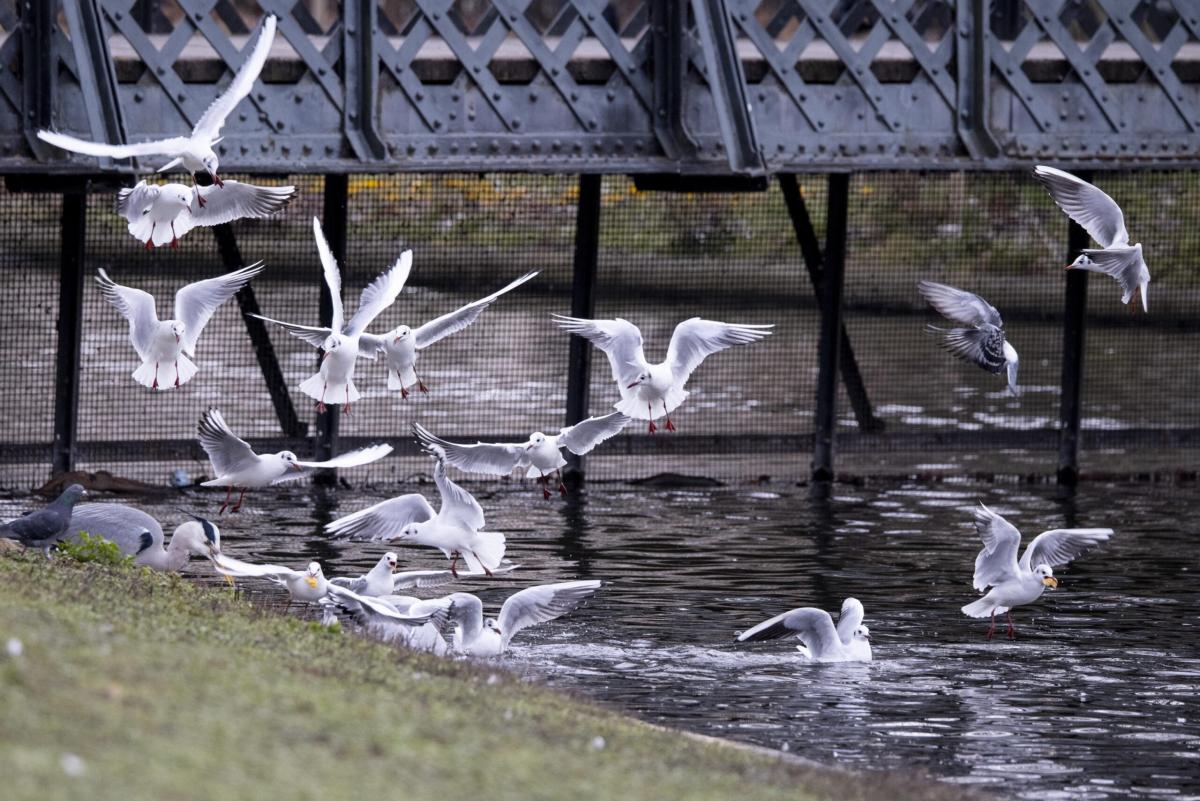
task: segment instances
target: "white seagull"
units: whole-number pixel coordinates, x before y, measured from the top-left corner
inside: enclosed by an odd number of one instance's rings
[[[232,512],[240,511],[247,489],[261,488],[307,476],[309,470],[361,466],[385,457],[393,450],[392,445],[380,444],[346,453],[325,461],[301,461],[290,451],[259,455],[244,441],[232,432],[217,409],[209,409],[201,416],[198,427],[198,438],[218,477],[200,484],[204,486],[228,487],[220,513],[224,513],[228,506],[233,489],[240,488],[241,492]]]
[[[665,362],[649,365],[644,355],[641,331],[633,324],[620,318],[612,320],[589,320],[554,314],[555,322],[564,330],[588,339],[608,356],[622,400],[613,406],[631,418],[649,421],[649,433],[658,431],[654,421],[659,415],[656,407],[661,406],[668,432],[677,430],[669,416],[690,394],[684,387],[691,374],[707,356],[735,345],[756,342],[770,334],[774,325],[739,325],[692,318],[677,325],[670,341]]]
[[[426,651],[442,656],[449,654],[450,647],[443,637],[443,632],[448,632],[451,603],[444,599],[423,600],[410,596],[399,595],[371,596],[357,594],[334,585],[334,590],[323,603],[344,610],[370,634],[385,641],[400,644],[412,649]],[[421,626],[413,626],[413,619],[428,618]],[[331,622],[332,616],[327,606],[326,620]]]
[[[255,315],[260,319],[281,326],[291,334],[323,350],[319,371],[298,385],[305,394],[317,401],[317,411],[324,412],[327,404],[345,404],[345,413],[350,414],[352,404],[361,397],[353,381],[355,363],[360,352],[360,340],[367,326],[385,309],[393,303],[403,288],[411,269],[412,251],[406,249],[392,267],[380,275],[363,290],[358,308],[349,321],[345,322],[341,293],[341,278],[338,266],[325,239],[319,220],[314,218],[313,229],[326,283],[332,300],[332,324],[330,328],[304,326]],[[366,358],[374,358],[374,348],[361,351]]]
[[[737,642],[756,642],[794,635],[804,644],[797,649],[811,662],[872,662],[869,628],[862,624],[865,609],[856,598],[847,598],[843,603],[836,628],[828,612],[814,607],[797,608],[771,618],[741,633],[737,638]]]
[[[385,353],[388,372],[388,390],[399,390],[403,398],[408,398],[410,386],[416,385],[421,393],[427,393],[428,389],[415,372],[415,364],[421,351],[449,336],[469,327],[498,298],[535,277],[539,273],[535,271],[526,274],[490,295],[437,318],[414,329],[406,325],[401,325],[382,335],[365,334],[361,337],[360,354],[373,358],[376,351]]]
[[[244,218],[264,218],[286,207],[295,193],[295,186],[265,187],[228,180],[221,186],[196,187],[194,191],[182,184],[174,183],[152,185],[142,181],[132,188],[121,189],[118,194],[117,212],[128,221],[130,234],[149,249],[167,244],[177,247],[179,238],[197,226],[214,226]]]
[[[1040,534],[1030,542],[1019,562],[1017,556],[1021,540],[1020,531],[1003,517],[981,504],[975,511],[975,526],[984,545],[975,562],[974,588],[981,593],[990,588],[984,597],[961,608],[964,614],[973,618],[992,618],[987,640],[994,635],[996,614],[1007,614],[1008,638],[1016,638],[1010,609],[1035,602],[1047,587],[1058,588],[1058,583],[1052,568],[1065,565],[1092,548],[1109,539],[1114,530],[1108,528],[1048,530]]]
[[[194,358],[198,338],[215,311],[264,269],[261,261],[252,265],[218,277],[188,284],[175,292],[174,319],[158,320],[154,297],[142,290],[115,284],[103,269],[98,270],[97,282],[103,295],[129,322],[131,341],[142,363],[132,376],[140,385],[157,390],[166,390],[186,384],[199,370],[189,357]]]
[[[946,285],[929,281],[920,281],[917,286],[920,293],[938,312],[951,321],[969,327],[945,329],[930,325],[929,332],[944,335],[943,347],[957,358],[972,363],[993,374],[1006,370],[1008,387],[1013,396],[1020,395],[1017,383],[1019,360],[1017,352],[1006,339],[1003,322],[999,312],[980,296]]]
[[[451,560],[450,572],[458,578],[457,562],[464,559],[472,573],[482,572],[490,576],[500,568],[505,550],[505,537],[502,533],[481,531],[485,524],[484,513],[476,499],[447,477],[442,450],[435,445],[428,448],[437,457],[433,476],[441,498],[441,508],[436,513],[422,495],[413,493],[387,500],[333,521],[325,526],[326,533],[332,536],[385,541],[396,539],[438,548]]]
[[[408,589],[436,587],[460,579],[488,575],[482,572],[476,573],[453,573],[450,569],[397,571],[398,559],[396,552],[387,552],[369,572],[357,577],[336,577],[329,580],[331,584],[347,588],[360,595],[371,597],[389,596],[402,590]],[[492,575],[506,573],[516,569],[518,565],[503,565],[492,571]]]
[[[1140,290],[1143,311],[1148,312],[1148,285],[1150,277],[1140,243],[1131,245],[1121,209],[1111,197],[1096,187],[1067,172],[1039,164],[1034,171],[1035,176],[1046,188],[1054,201],[1068,216],[1086,230],[1093,240],[1101,245],[1101,249],[1084,249],[1081,255],[1066,269],[1080,269],[1107,274],[1120,284],[1122,291],[1122,303],[1128,305]]]
[[[453,626],[452,646],[454,651],[474,656],[491,657],[503,654],[516,634],[529,626],[556,619],[578,608],[594,595],[602,585],[599,580],[581,580],[529,587],[507,597],[497,618],[484,618],[482,603],[478,597],[465,593],[453,593],[442,600],[450,600],[449,625]]]
[[[264,19],[263,28],[253,48],[223,94],[217,97],[202,115],[189,136],[122,145],[90,142],[66,135],[44,130],[38,131],[38,138],[54,146],[80,154],[117,159],[145,156],[166,156],[172,159],[157,170],[160,174],[180,166],[191,174],[205,173],[219,188],[223,183],[218,174],[219,160],[213,148],[221,140],[220,131],[228,117],[245,97],[249,95],[268,57],[275,36],[277,17],[270,15]],[[199,205],[205,205],[205,199],[197,192]]]
[[[123,555],[134,557],[135,564],[164,572],[180,572],[193,555],[210,558],[220,553],[220,530],[209,520],[196,516],[176,528],[168,545],[164,548],[165,537],[160,523],[147,513],[137,508],[114,503],[77,504],[73,509],[69,525],[69,539],[78,539],[82,533],[103,538],[117,545]]]
[[[432,434],[420,424],[414,424],[414,430],[418,439],[427,445],[439,445],[445,453],[447,462],[462,471],[498,475],[508,475],[516,469],[526,470],[525,477],[536,477],[542,486],[544,499],[549,499],[551,494],[547,486],[549,473],[557,473],[559,493],[565,497],[567,490],[562,482],[560,469],[568,463],[560,451],[564,448],[578,455],[586,455],[599,444],[617,434],[630,422],[630,418],[620,412],[614,412],[604,416],[589,418],[575,425],[561,428],[557,434],[550,435],[535,431],[525,443],[477,443],[473,445],[452,443]]]

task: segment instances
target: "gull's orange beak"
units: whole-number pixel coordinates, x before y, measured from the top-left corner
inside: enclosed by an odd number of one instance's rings
[[[1058,588],[1058,583],[1057,579],[1052,576],[1048,576],[1043,578],[1043,584],[1047,587],[1054,589]]]

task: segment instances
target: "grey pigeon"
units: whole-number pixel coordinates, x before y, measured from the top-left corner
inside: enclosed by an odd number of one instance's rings
[[[17,540],[27,547],[41,549],[49,559],[49,549],[67,534],[74,504],[88,494],[80,484],[72,484],[53,502],[43,509],[29,513],[6,524],[0,524],[0,536]]]

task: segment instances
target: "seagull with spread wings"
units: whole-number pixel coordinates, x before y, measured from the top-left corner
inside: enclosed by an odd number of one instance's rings
[[[374,358],[374,350],[360,350],[361,338],[367,326],[399,296],[411,270],[412,250],[405,250],[392,267],[380,275],[363,290],[358,308],[352,317],[346,322],[342,302],[341,277],[337,263],[324,236],[319,220],[313,218],[313,229],[317,247],[332,302],[332,327],[313,327],[289,323],[257,315],[253,316],[284,328],[288,333],[322,350],[323,354],[318,372],[301,383],[298,388],[317,402],[317,411],[324,412],[328,405],[344,404],[346,414],[361,396],[353,381],[355,362],[360,353],[368,358]]]
[[[739,634],[737,642],[754,642],[794,636],[803,643],[798,648],[805,658],[813,662],[872,661],[869,628],[862,623],[865,614],[862,603],[854,598],[847,598],[843,603],[836,627],[829,613],[821,609],[812,607],[797,608],[771,618]]]
[[[349,589],[360,595],[371,597],[379,597],[391,595],[402,590],[435,587],[460,579],[488,575],[484,573],[453,573],[450,569],[434,570],[417,570],[401,571],[397,569],[398,559],[396,552],[389,552],[384,554],[372,569],[363,575],[355,577],[337,577],[330,579],[330,583]],[[506,573],[516,569],[516,565],[505,564],[493,570],[492,575]]]
[[[132,376],[141,386],[163,391],[186,384],[199,370],[192,360],[200,334],[216,310],[265,269],[260,262],[218,277],[188,284],[175,292],[174,319],[158,320],[154,297],[142,290],[115,284],[103,269],[99,269],[97,279],[102,295],[129,321],[131,342],[142,362]]]
[[[1059,208],[1085,230],[1102,247],[1098,249],[1085,249],[1066,269],[1079,269],[1106,274],[1115,279],[1122,289],[1122,303],[1128,305],[1140,291],[1143,310],[1148,312],[1148,286],[1150,274],[1144,259],[1141,244],[1130,244],[1122,210],[1111,197],[1097,187],[1065,171],[1038,164],[1033,174],[1045,187]]]
[[[287,206],[295,192],[295,186],[265,187],[229,180],[220,187],[213,186],[197,187],[194,191],[179,183],[152,185],[142,181],[132,188],[121,189],[118,194],[117,209],[119,214],[127,220],[129,233],[149,249],[168,244],[173,248],[177,246],[179,239],[195,227],[202,226],[210,227],[244,218],[264,218]]]
[[[1021,541],[1020,531],[1000,515],[981,504],[974,512],[976,529],[985,546],[976,558],[973,583],[976,590],[987,593],[980,599],[963,607],[961,612],[972,618],[992,618],[986,639],[994,635],[996,614],[1007,614],[1007,634],[1010,639],[1016,638],[1010,609],[1037,601],[1047,587],[1055,590],[1059,585],[1052,568],[1065,565],[1107,540],[1114,532],[1110,528],[1059,529],[1042,532],[1029,543],[1019,561],[1017,556]]]
[[[199,441],[209,458],[218,477],[200,484],[206,486],[226,487],[228,491],[219,513],[224,513],[228,506],[233,489],[240,488],[241,492],[232,512],[240,511],[247,489],[262,488],[307,476],[310,470],[361,466],[385,457],[393,450],[392,445],[380,444],[346,453],[325,461],[301,461],[290,451],[259,455],[247,443],[232,432],[217,409],[209,409],[202,415],[198,427]]]
[[[553,620],[575,610],[595,595],[601,586],[600,580],[580,580],[529,587],[509,596],[503,604],[497,618],[484,617],[482,601],[474,595],[466,593],[454,593],[441,600],[449,601],[449,617],[448,626],[452,627],[451,644],[454,651],[472,656],[489,657],[498,656],[506,652],[513,637],[521,631],[533,625]]]
[[[677,430],[669,416],[690,394],[684,387],[690,376],[706,357],[733,346],[757,342],[770,334],[774,325],[744,325],[710,321],[695,317],[678,324],[671,338],[665,362],[648,364],[643,351],[643,337],[637,326],[620,318],[609,320],[589,320],[554,314],[556,324],[565,331],[586,338],[607,355],[622,399],[613,406],[632,419],[649,420],[649,433],[656,433],[657,407],[661,406],[668,432]]]
[[[974,364],[994,375],[1006,370],[1009,391],[1016,397],[1019,393],[1017,382],[1019,359],[1016,349],[1006,340],[1003,321],[998,311],[980,296],[943,284],[921,280],[917,285],[920,293],[938,312],[951,321],[968,327],[945,329],[930,325],[928,331],[944,335],[942,346],[955,357]]]

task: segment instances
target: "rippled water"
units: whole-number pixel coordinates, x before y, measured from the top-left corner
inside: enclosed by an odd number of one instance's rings
[[[1193,486],[1166,490],[1145,485],[1090,486],[1064,499],[1052,487],[956,484],[835,487],[829,499],[813,499],[806,488],[787,487],[656,491],[601,484],[566,502],[544,502],[534,492],[472,484],[492,527],[509,535],[509,556],[524,566],[508,580],[472,586],[490,606],[525,584],[585,577],[605,579],[606,587],[591,605],[565,619],[521,633],[504,664],[653,721],[775,748],[852,768],[921,770],[951,781],[988,786],[1006,795],[1031,798],[1200,797],[1200,542],[1196,524],[1200,495]],[[1057,572],[1061,589],[1016,612],[1018,640],[985,642],[986,621],[967,620],[958,608],[974,598],[970,576],[978,544],[968,510],[979,499],[1007,516],[1030,537],[1045,528],[1110,525],[1118,533],[1104,548]],[[229,553],[296,564],[318,557],[334,575],[366,570],[385,549],[379,545],[331,543],[318,533],[318,523],[378,500],[378,496],[347,492],[327,500],[298,489],[271,500],[260,493],[244,512],[221,522]],[[734,633],[795,605],[836,609],[848,594],[864,601],[876,658],[872,664],[802,665],[790,641],[734,646]],[[444,564],[427,549],[401,549],[402,564]],[[174,500],[162,506],[163,516],[174,522]]]

